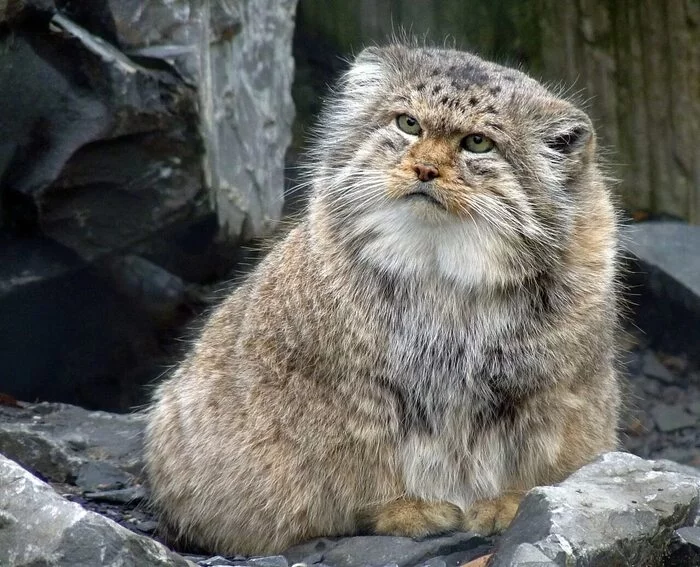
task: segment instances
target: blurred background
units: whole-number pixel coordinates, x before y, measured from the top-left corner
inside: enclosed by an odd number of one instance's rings
[[[593,117],[626,219],[655,225],[627,246],[630,317],[643,332],[630,339],[630,373],[639,375],[639,394],[665,403],[630,418],[629,427],[681,436],[684,426],[662,420],[675,416],[695,424],[700,414],[700,394],[694,399],[700,346],[700,240],[695,225],[700,224],[700,2],[693,0],[476,1],[337,0],[0,0],[0,392],[10,399],[63,401],[94,409],[127,411],[147,400],[148,388],[179,356],[197,318],[255,259],[258,240],[272,234],[282,215],[303,205],[303,193],[286,200],[295,184],[298,160],[327,90],[355,52],[402,30],[431,43],[472,50],[484,57],[522,69],[582,102]],[[667,411],[655,422],[650,411]]]

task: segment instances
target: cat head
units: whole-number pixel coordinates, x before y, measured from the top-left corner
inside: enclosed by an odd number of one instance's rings
[[[463,284],[507,283],[541,271],[565,249],[581,199],[589,198],[591,179],[596,176],[594,131],[586,114],[519,71],[486,62],[471,54],[457,51],[395,45],[364,50],[341,79],[335,95],[326,104],[312,154],[311,219],[322,220],[355,256],[393,274],[444,276]]]

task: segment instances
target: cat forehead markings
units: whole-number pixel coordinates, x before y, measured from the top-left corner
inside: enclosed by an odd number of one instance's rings
[[[545,89],[529,77],[520,71],[483,60],[472,54],[457,51],[414,48],[410,49],[403,48],[388,54],[393,63],[389,68],[394,80],[394,88],[400,91],[408,89],[432,104],[438,104],[452,110],[458,110],[464,113],[472,106],[481,112],[487,111],[496,114],[495,108],[499,103],[508,104],[515,91],[529,91],[531,95],[543,94]]]

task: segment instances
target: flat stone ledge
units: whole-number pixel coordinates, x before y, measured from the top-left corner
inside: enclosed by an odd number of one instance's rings
[[[648,461],[627,453],[607,453],[578,471],[557,486],[537,487],[528,493],[513,523],[501,539],[491,567],[520,567],[537,564],[565,567],[611,567],[631,565],[650,567],[700,565],[700,557],[689,562],[690,551],[675,533],[676,529],[697,524],[700,499],[700,471],[668,461]],[[541,563],[532,563],[532,556],[547,558]]]

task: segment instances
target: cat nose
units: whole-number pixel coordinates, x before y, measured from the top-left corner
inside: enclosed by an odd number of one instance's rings
[[[414,163],[413,169],[417,176],[420,181],[427,182],[439,177],[439,171],[437,167],[432,164],[424,163]]]

